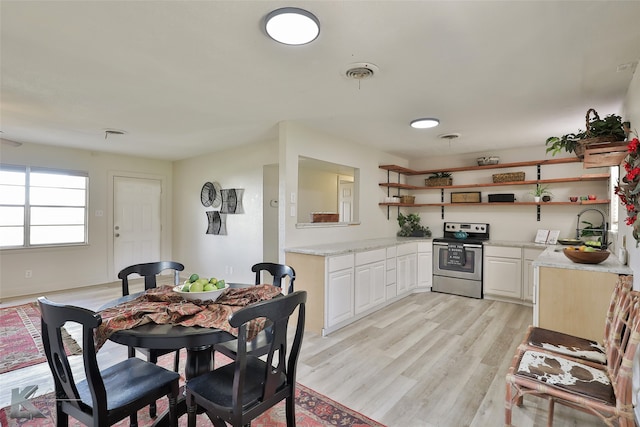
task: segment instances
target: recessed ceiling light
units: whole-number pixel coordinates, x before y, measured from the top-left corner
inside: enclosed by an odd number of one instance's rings
[[[273,11],[268,14],[265,19],[265,31],[272,39],[278,42],[289,45],[301,45],[309,43],[318,37],[320,30],[318,19],[311,13],[303,9],[290,7],[285,7]]]
[[[418,129],[425,129],[434,127],[439,125],[439,120],[434,118],[422,118],[414,120],[410,123],[411,127]]]

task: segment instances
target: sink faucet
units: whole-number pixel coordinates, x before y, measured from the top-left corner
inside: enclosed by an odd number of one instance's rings
[[[595,230],[602,231],[602,235],[601,242],[603,247],[606,247],[607,243],[607,223],[605,219],[605,216],[603,212],[597,209],[593,208],[588,208],[581,211],[577,216],[576,238],[580,240],[580,232],[585,229],[580,227],[581,221],[581,216],[585,213],[589,211],[594,211],[600,214],[602,219],[601,228],[591,228],[591,230]]]

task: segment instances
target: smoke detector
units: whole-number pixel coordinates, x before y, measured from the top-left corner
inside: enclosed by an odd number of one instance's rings
[[[355,63],[347,66],[346,71],[345,69],[344,74],[348,79],[361,80],[368,79],[374,76],[380,69],[375,65],[370,63]]]

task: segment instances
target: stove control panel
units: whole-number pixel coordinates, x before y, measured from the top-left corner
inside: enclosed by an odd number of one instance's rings
[[[488,234],[489,224],[483,223],[460,223],[446,222],[444,225],[444,232],[455,232],[462,231],[466,232],[470,234]]]

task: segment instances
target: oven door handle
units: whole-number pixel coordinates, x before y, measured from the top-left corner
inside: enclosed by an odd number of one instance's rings
[[[481,248],[484,246],[481,244],[469,244],[465,243],[464,245],[463,243],[463,247],[468,248]],[[446,242],[433,242],[433,245],[436,246],[447,246],[450,244]]]

